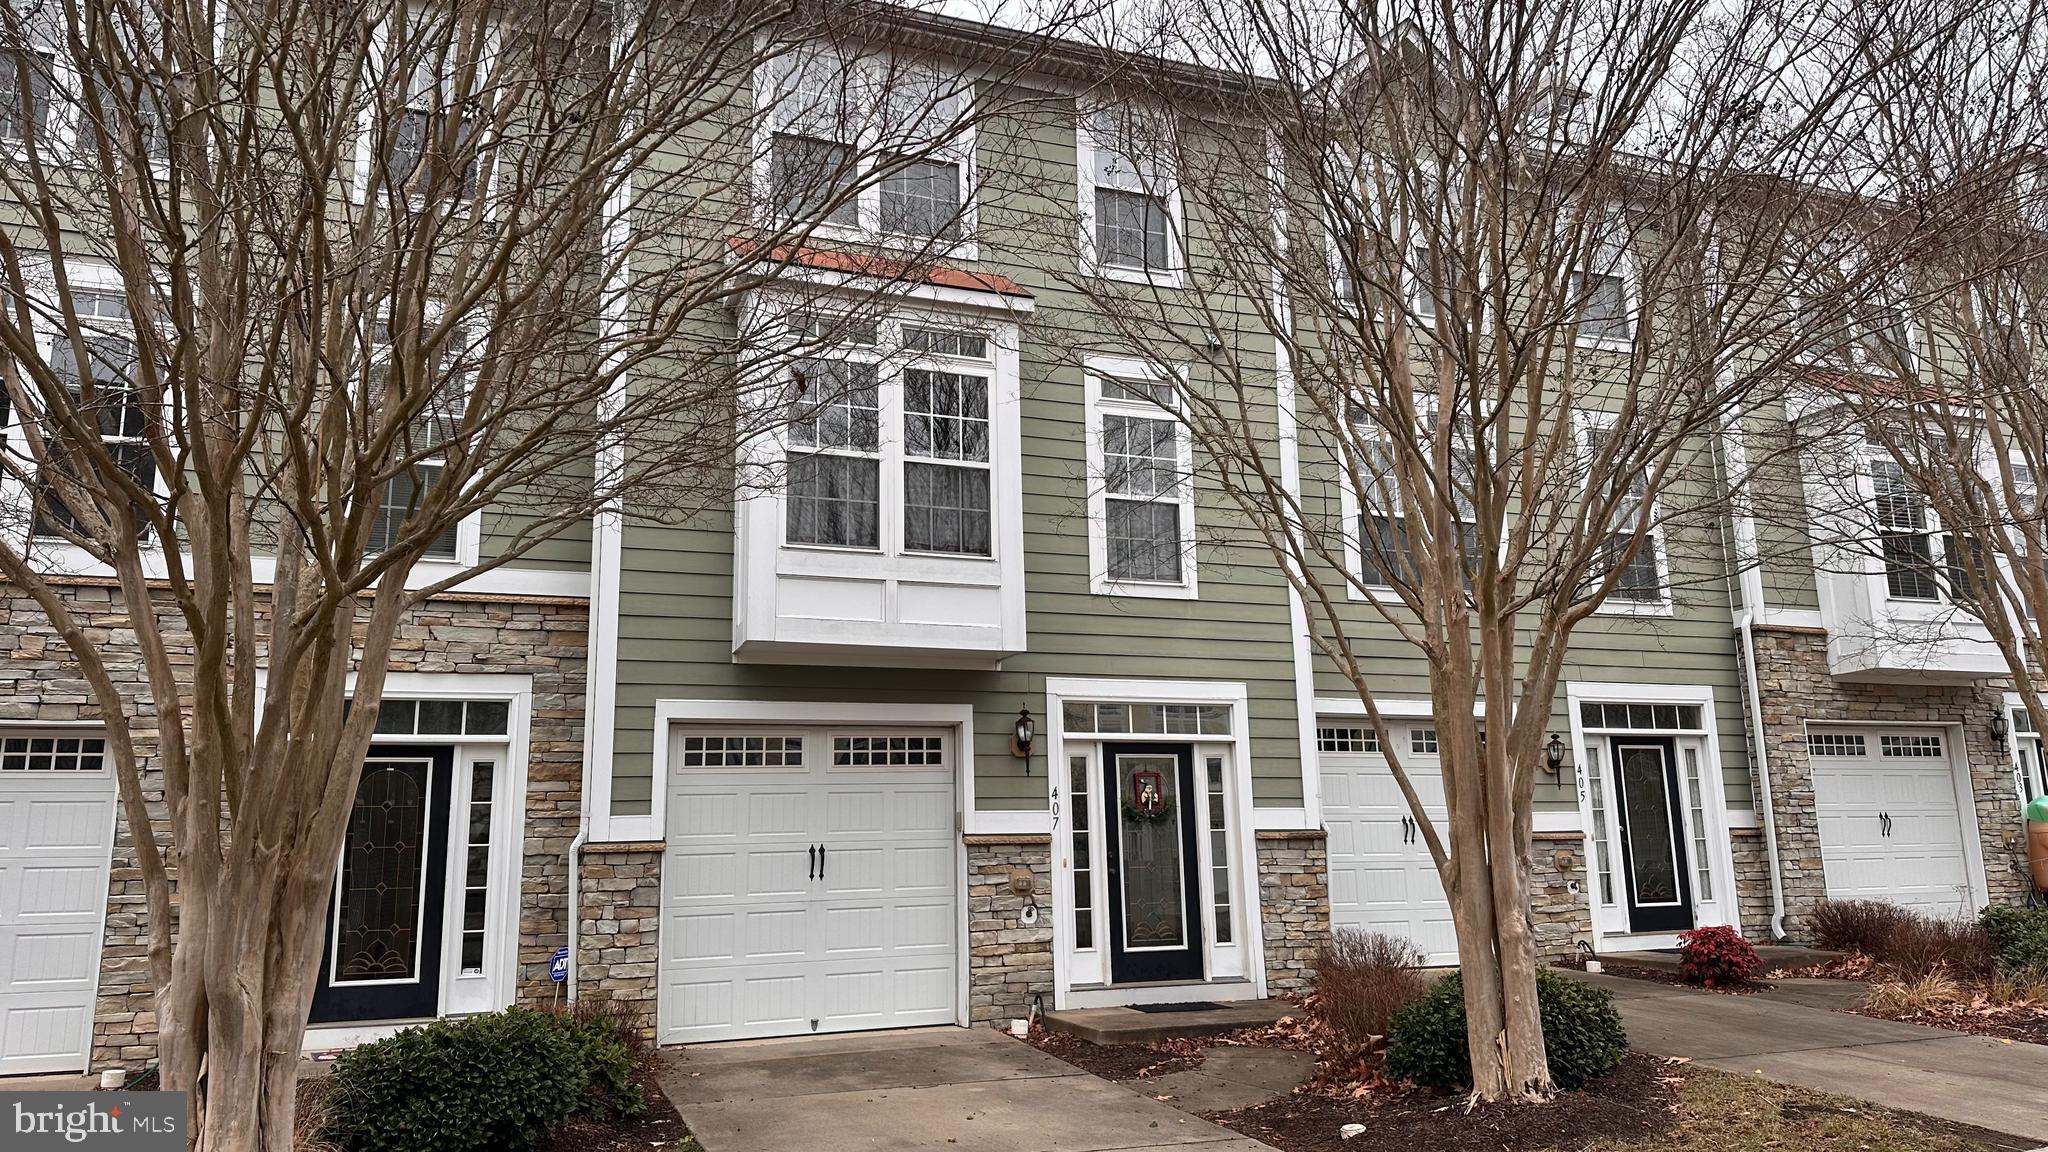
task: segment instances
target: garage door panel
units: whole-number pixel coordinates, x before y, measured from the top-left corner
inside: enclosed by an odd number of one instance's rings
[[[1826,745],[1809,741],[1817,827],[1820,833],[1824,881],[1830,899],[1885,900],[1944,916],[1965,913],[1972,905],[1962,819],[1952,769],[1939,750],[1945,746],[1938,733],[1910,728],[1841,732],[1830,730]],[[1857,755],[1830,755],[1829,750],[1861,750]]]
[[[33,774],[0,769],[0,1075],[84,1070],[102,945],[102,921],[107,906],[115,785],[110,772],[44,770]]]
[[[959,921],[955,802],[949,769],[925,765],[829,764],[820,750],[840,743],[815,730],[806,738],[810,767],[800,773],[778,771],[771,782],[745,778],[730,769],[706,768],[671,780],[670,812],[680,815],[703,797],[734,794],[745,818],[718,827],[715,816],[673,822],[686,836],[672,838],[665,934],[698,933],[702,942],[663,948],[662,1040],[673,1043],[953,1022],[956,1010]],[[740,880],[720,887],[696,858],[713,854],[729,859]],[[707,915],[730,916],[729,926],[692,920]]]
[[[1455,962],[1456,948],[1447,901],[1423,837],[1409,823],[1412,809],[1382,758],[1366,755],[1325,755],[1321,768],[1325,823],[1329,834],[1328,863],[1333,924],[1409,939],[1436,965]],[[1446,826],[1441,774],[1416,765],[1408,765],[1410,783],[1425,802],[1425,816],[1440,830]]]

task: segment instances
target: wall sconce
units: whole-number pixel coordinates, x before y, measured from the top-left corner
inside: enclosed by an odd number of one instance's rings
[[[1025,770],[1028,775],[1030,758],[1035,738],[1035,723],[1027,707],[1021,707],[1012,731],[1010,746],[1013,755],[1025,761]]]
[[[1544,750],[1547,769],[1554,778],[1561,778],[1561,772],[1565,762],[1566,748],[1557,733],[1551,733]]]
[[[2007,738],[2009,730],[2009,721],[2005,710],[2002,706],[1995,709],[1991,722],[1990,729],[2000,751],[2005,752],[2007,745]]]

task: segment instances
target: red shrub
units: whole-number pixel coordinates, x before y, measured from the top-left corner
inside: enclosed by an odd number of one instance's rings
[[[1743,984],[1753,979],[1762,968],[1761,961],[1752,945],[1733,927],[1722,925],[1697,928],[1680,934],[1681,976],[1689,982],[1710,987]]]

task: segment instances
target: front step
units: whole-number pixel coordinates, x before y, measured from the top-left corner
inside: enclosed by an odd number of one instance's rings
[[[1843,953],[1791,945],[1759,944],[1754,946],[1766,972],[1776,969],[1809,967],[1841,958]],[[1678,973],[1681,967],[1678,949],[1650,950],[1609,952],[1598,953],[1594,958],[1602,961]]]
[[[1162,1040],[1217,1035],[1246,1028],[1266,1026],[1299,1010],[1283,1000],[1236,1000],[1192,1011],[1148,1012],[1130,1007],[1083,1008],[1049,1011],[1042,1018],[1045,1027],[1100,1045],[1144,1044]]]

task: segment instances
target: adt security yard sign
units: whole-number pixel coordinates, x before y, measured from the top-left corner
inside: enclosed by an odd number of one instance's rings
[[[552,956],[550,968],[550,980],[558,984],[566,981],[568,970],[568,950],[566,946],[558,949]]]

